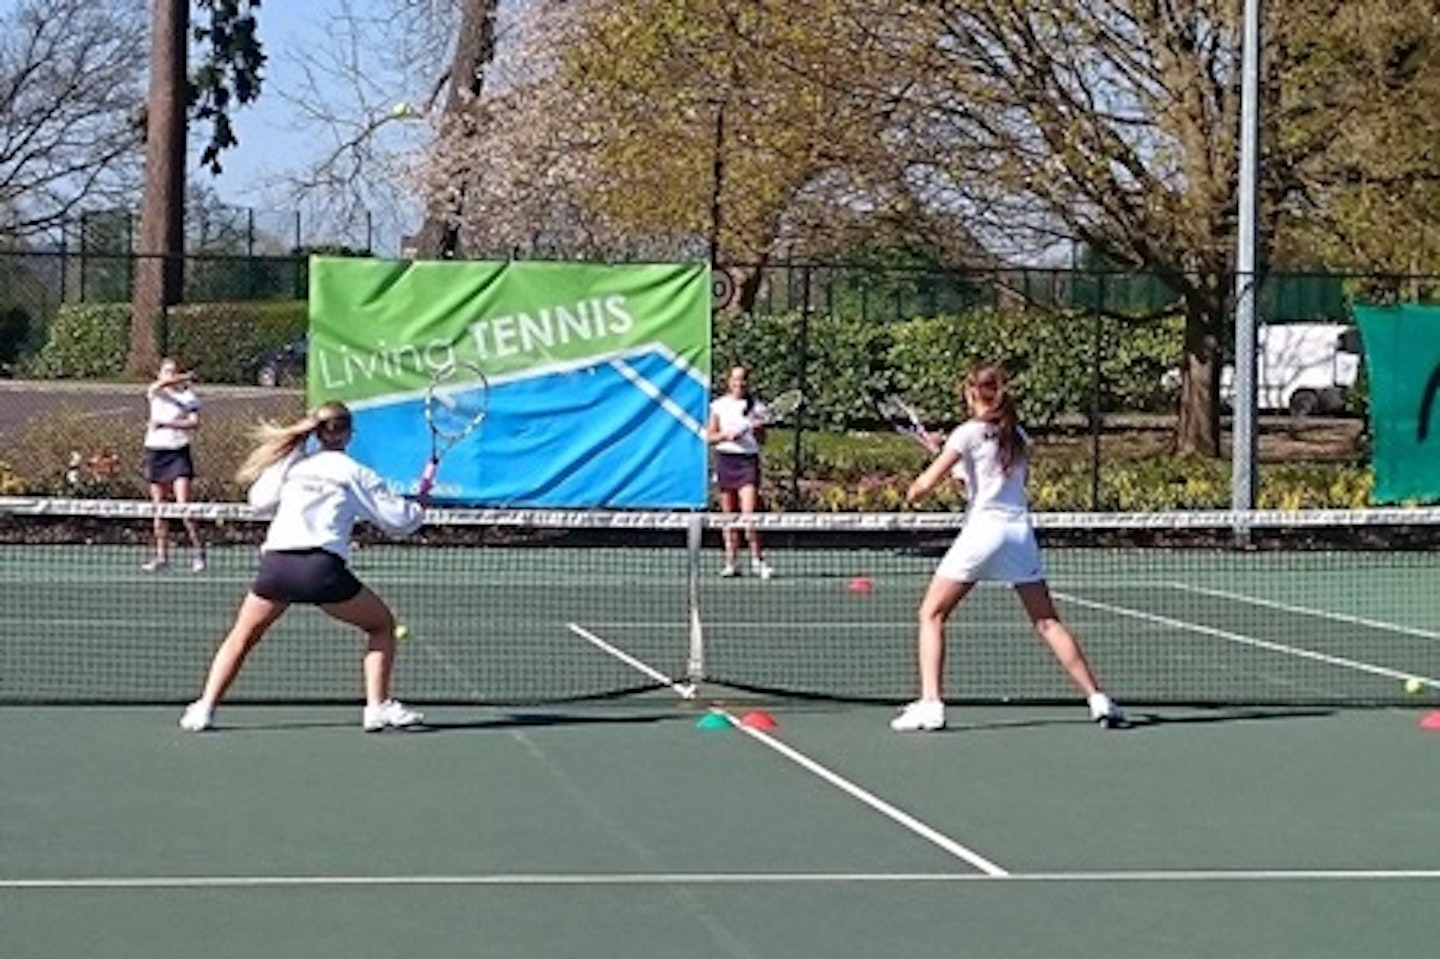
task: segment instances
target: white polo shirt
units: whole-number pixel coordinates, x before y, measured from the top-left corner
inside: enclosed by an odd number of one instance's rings
[[[1008,473],[1001,467],[998,442],[992,434],[994,426],[973,418],[955,428],[946,439],[945,448],[956,453],[959,458],[956,467],[965,484],[969,512],[992,511],[1014,514],[1028,512],[1027,478],[1029,437],[1020,429],[1021,449],[1016,451],[1016,459]]]
[[[340,451],[322,450],[313,452],[299,451],[267,468],[250,487],[247,498],[255,509],[274,513],[261,551],[320,548],[348,560],[353,527],[358,519],[369,521],[394,536],[414,532],[424,521],[424,507],[391,492],[379,475]]]
[[[193,431],[162,425],[178,418],[198,413],[200,409],[200,401],[195,392],[188,387],[152,388],[147,391],[149,411],[144,443],[146,449],[167,450],[181,449],[191,444]]]
[[[721,432],[733,435],[735,439],[718,442],[714,447],[717,452],[751,455],[757,455],[760,451],[760,444],[754,432],[754,422],[763,421],[767,409],[761,401],[731,396],[727,393],[711,401],[711,411]]]

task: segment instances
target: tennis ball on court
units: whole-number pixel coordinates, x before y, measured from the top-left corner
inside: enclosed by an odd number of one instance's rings
[[[398,641],[404,641],[409,635],[409,627],[403,624],[397,624],[393,631],[394,638]]]
[[[396,117],[404,117],[410,115],[412,111],[411,105],[405,101],[399,101],[392,107],[392,115]]]
[[[1411,694],[1417,694],[1423,691],[1425,687],[1425,683],[1419,678],[1412,677],[1407,679],[1404,684],[1405,692]]]

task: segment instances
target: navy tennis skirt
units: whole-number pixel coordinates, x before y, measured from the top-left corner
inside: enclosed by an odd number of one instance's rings
[[[758,487],[760,482],[760,458],[758,454],[715,452],[715,477],[718,488],[723,491],[735,491],[747,486]]]
[[[314,548],[301,550],[279,550],[262,552],[259,568],[251,591],[259,597],[275,602],[323,605],[348,601],[360,593],[364,587],[342,558],[323,549]]]
[[[143,464],[143,472],[146,480],[151,483],[171,483],[178,479],[193,479],[195,475],[195,467],[190,447],[186,446],[176,449],[156,449],[147,447],[144,451]]]

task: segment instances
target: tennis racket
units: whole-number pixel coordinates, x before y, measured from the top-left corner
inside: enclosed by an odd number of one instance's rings
[[[752,425],[765,426],[787,420],[794,416],[804,404],[803,394],[797,389],[792,389],[781,393],[768,403],[761,404],[757,416],[751,416]]]
[[[479,428],[488,411],[489,383],[483,372],[471,363],[451,363],[435,370],[425,395],[424,413],[432,438],[432,452],[419,481],[418,492],[423,495],[433,487],[440,460],[449,450]]]
[[[877,403],[878,412],[896,431],[917,443],[933,455],[939,453],[939,446],[921,421],[915,410],[898,395],[890,394],[881,398]]]

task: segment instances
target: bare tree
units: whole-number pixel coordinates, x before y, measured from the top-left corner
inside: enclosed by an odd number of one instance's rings
[[[133,199],[138,182],[137,146],[141,137],[135,120],[141,107],[145,57],[143,0],[20,0],[0,12],[0,230],[14,238],[51,230],[82,209],[123,205]]]
[[[306,211],[310,219],[326,224],[340,236],[370,236],[374,223],[395,231],[412,229],[419,205],[413,187],[412,160],[439,121],[438,101],[446,81],[445,52],[453,46],[459,17],[459,0],[388,0],[384,4],[338,0],[318,23],[328,42],[299,50],[276,47],[276,55],[289,61],[302,79],[289,88],[276,88],[271,92],[287,102],[297,117],[293,128],[302,130],[317,150],[300,165],[283,157],[267,176],[269,190]]]
[[[891,5],[885,17],[862,0],[874,29],[898,40],[896,74],[910,77],[902,129],[919,148],[914,175],[935,186],[935,198],[1020,252],[1058,242],[1082,244],[1111,264],[1159,276],[1175,294],[1175,309],[1185,317],[1183,381],[1175,443],[1180,453],[1220,454],[1219,376],[1230,316],[1240,183],[1238,153],[1242,5],[1232,0],[1053,0],[1045,5],[1019,0],[908,2]],[[1425,51],[1436,47],[1438,24],[1433,0],[1327,0],[1309,4],[1268,4],[1264,63],[1263,172],[1257,187],[1265,251],[1317,249],[1316,236],[1299,237],[1301,223],[1324,224],[1321,232],[1376,242],[1393,235],[1393,224],[1373,211],[1433,195],[1433,109],[1424,91],[1437,83]],[[1369,216],[1354,209],[1371,202]]]

